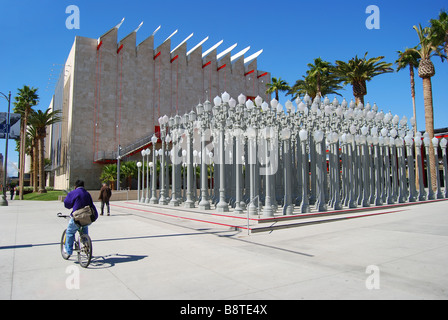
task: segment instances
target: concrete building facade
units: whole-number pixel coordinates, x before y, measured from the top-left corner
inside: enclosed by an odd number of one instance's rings
[[[184,114],[206,100],[212,101],[214,97],[226,91],[235,98],[241,93],[249,97],[261,96],[269,101],[271,97],[266,94],[266,85],[270,80],[270,72],[257,70],[257,58],[261,50],[247,58],[243,58],[248,48],[232,55],[233,46],[218,54],[217,50],[222,41],[203,53],[202,46],[207,38],[187,52],[187,38],[172,50],[170,37],[157,47],[154,47],[154,40],[157,30],[137,46],[136,39],[138,28],[118,42],[118,30],[121,23],[97,39],[86,38],[77,36],[71,49],[56,87],[50,108],[62,110],[63,121],[52,126],[46,142],[47,156],[52,160],[50,184],[57,189],[67,189],[78,179],[83,179],[90,190],[101,187],[99,177],[104,164],[116,162],[118,146],[126,147],[151,136],[159,130],[157,119],[164,115]]]

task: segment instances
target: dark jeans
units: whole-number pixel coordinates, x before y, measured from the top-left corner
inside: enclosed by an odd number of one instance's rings
[[[109,201],[101,201],[101,214],[105,213],[104,212],[104,207],[105,203],[107,207],[107,212],[109,215],[110,211]]]

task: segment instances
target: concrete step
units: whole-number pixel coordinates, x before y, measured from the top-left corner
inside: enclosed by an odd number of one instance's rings
[[[313,225],[318,224],[334,222],[345,220],[395,213],[407,211],[406,206],[423,205],[427,203],[442,201],[447,201],[448,199],[439,199],[437,200],[432,200],[419,202],[395,204],[379,206],[365,207],[361,207],[349,209],[337,210],[330,210],[326,212],[314,212],[302,214],[275,216],[271,218],[262,218],[258,219],[258,225],[251,228],[251,233],[264,232],[269,232],[275,230]]]
[[[293,215],[281,215],[281,207],[274,216],[266,218],[261,215],[249,215],[245,212],[242,214],[233,213],[232,209],[225,213],[220,213],[215,209],[203,211],[197,208],[173,207],[165,205],[158,205],[144,204],[132,201],[128,201],[111,205],[133,214],[142,215],[149,215],[163,219],[178,219],[187,220],[193,223],[210,227],[221,228],[228,228],[250,233],[267,232],[289,228],[301,227],[325,223],[335,222],[343,220],[360,218],[402,212],[407,210],[406,206],[421,205],[427,203],[441,201],[447,201],[448,199],[442,199],[428,201],[369,207],[361,207],[349,209],[337,210],[329,210],[325,212],[321,212],[313,211],[309,213],[303,214],[299,212],[299,208],[296,208]]]

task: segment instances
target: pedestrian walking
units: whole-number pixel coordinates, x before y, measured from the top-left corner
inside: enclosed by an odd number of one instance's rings
[[[11,187],[10,192],[10,197],[12,201],[14,198],[15,192],[15,188],[13,187]]]
[[[103,215],[104,211],[104,205],[106,205],[107,209],[107,215],[110,216],[110,208],[109,201],[111,197],[112,193],[110,188],[109,187],[106,183],[103,183],[102,188],[101,188],[98,200],[102,201],[101,202],[101,211],[100,215]]]

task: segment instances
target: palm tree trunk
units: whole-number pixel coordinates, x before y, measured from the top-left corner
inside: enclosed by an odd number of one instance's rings
[[[45,184],[45,179],[44,160],[44,137],[40,137],[39,140],[39,191],[37,192],[42,193],[46,193]]]
[[[425,78],[422,78],[423,82],[424,105],[425,111],[425,117],[426,131],[429,135],[430,139],[434,138],[434,119],[433,110],[432,87],[431,80],[430,76]],[[431,178],[432,182],[432,186],[428,186],[428,188],[432,187],[434,191],[437,187],[437,182],[436,167],[434,149],[432,145],[432,141],[429,149],[430,167]]]
[[[27,121],[29,112],[27,106],[25,106],[24,117],[23,122],[23,126],[21,134],[20,153],[19,184],[19,200],[23,200],[24,175],[25,161],[26,139]]]
[[[38,161],[39,157],[38,148],[38,142],[36,139],[33,144],[33,155],[32,159],[33,167],[33,191],[36,192],[38,191]]]
[[[359,96],[355,96],[355,102],[357,106],[360,102],[361,103],[364,105],[364,96],[362,95],[357,95]]]
[[[317,97],[318,95],[321,99],[322,95],[321,90],[322,92],[321,85],[320,76],[321,75],[317,74],[317,82],[316,80],[317,84]]]

